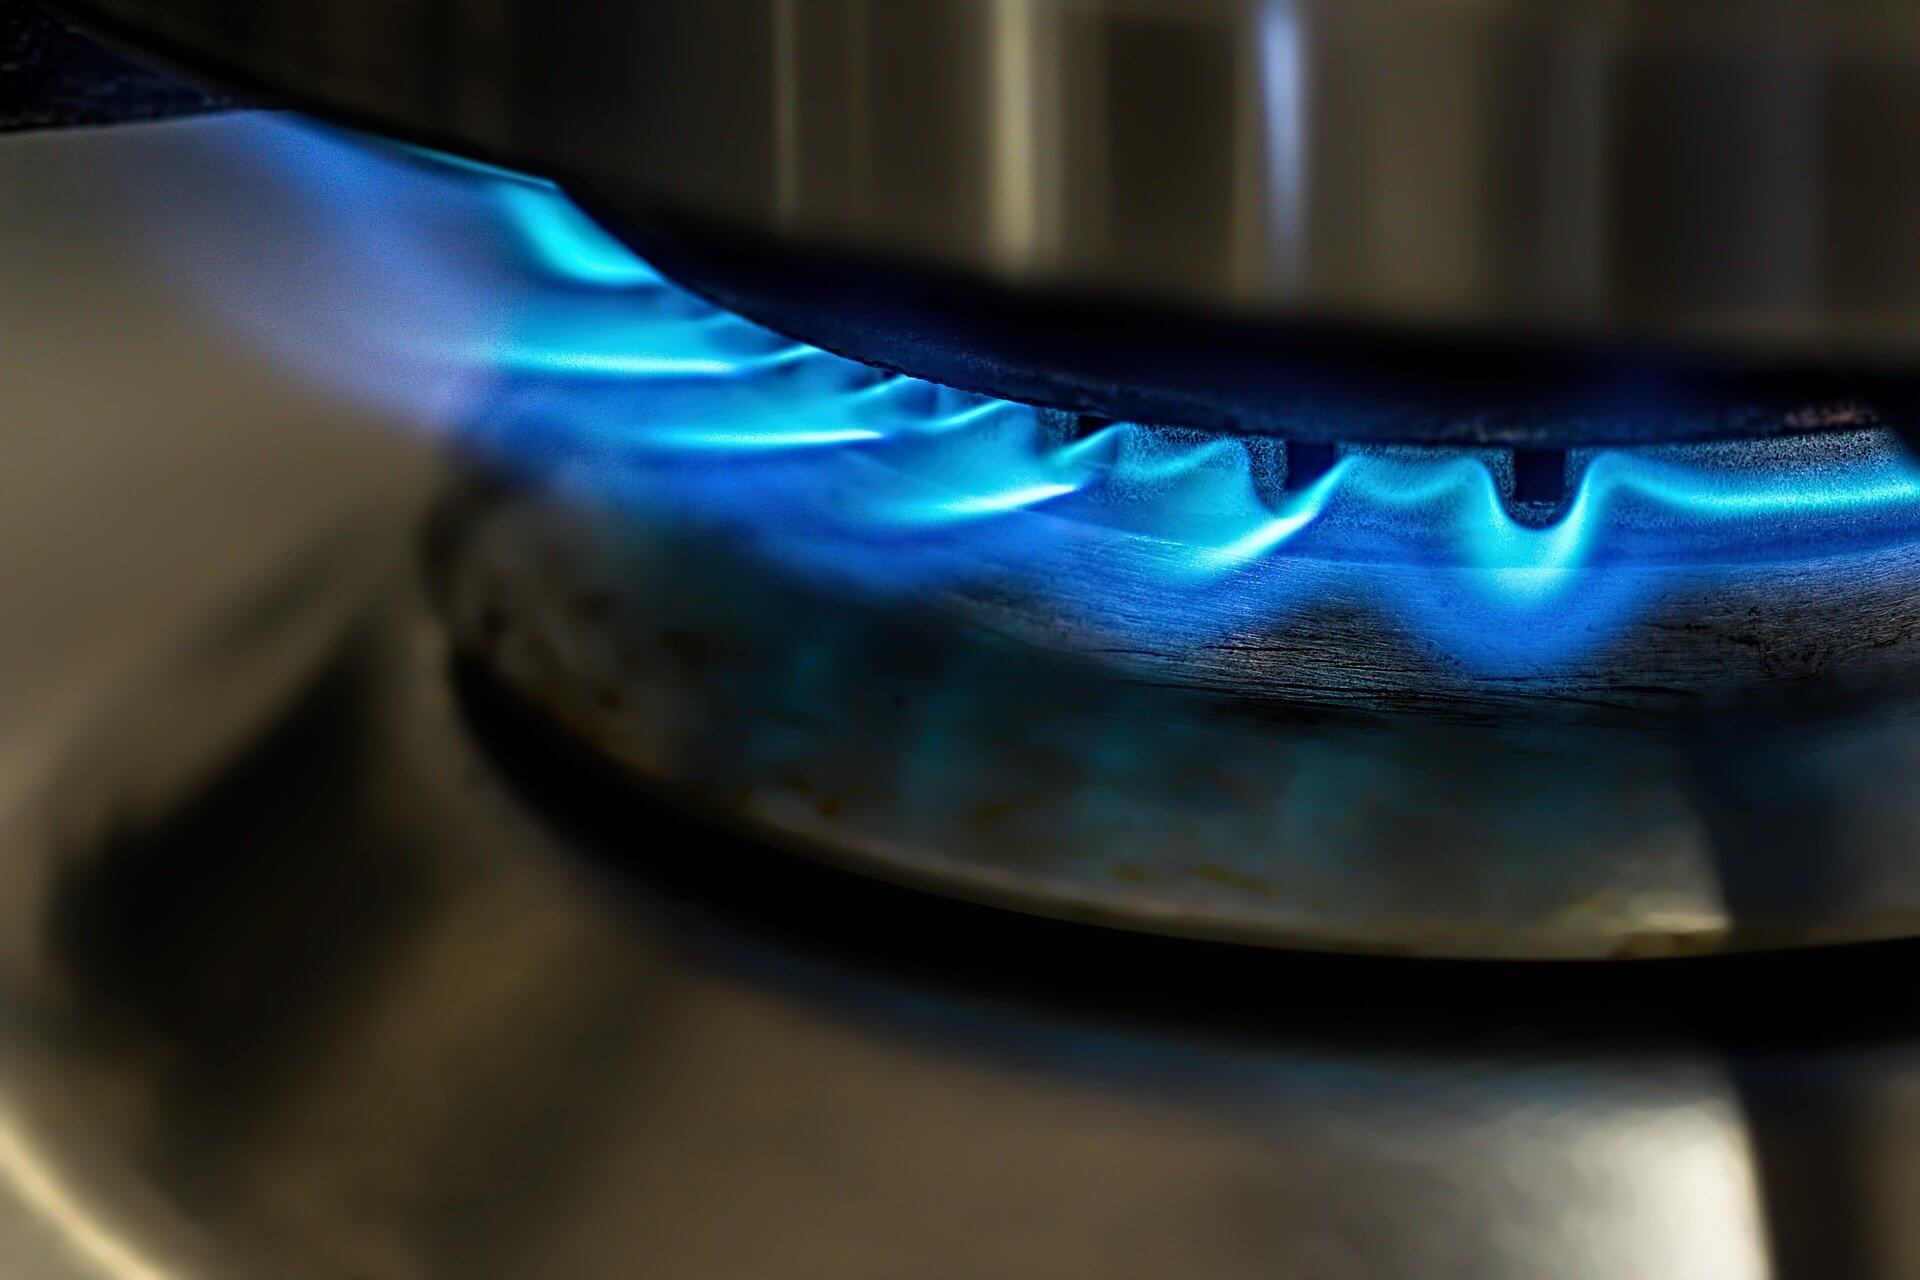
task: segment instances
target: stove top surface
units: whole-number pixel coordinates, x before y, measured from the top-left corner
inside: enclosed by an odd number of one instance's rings
[[[299,388],[147,278],[97,197],[107,177],[165,161],[188,126],[0,143],[0,189],[28,193],[0,212],[0,326],[31,338],[0,349],[18,427],[1,508],[0,583],[22,625],[7,632],[0,879],[0,1269],[26,1280],[208,1280],[238,1276],[707,1277],[1245,1276],[1904,1277],[1920,1266],[1920,1237],[1903,1211],[1920,1100],[1909,944],[1709,962],[1527,966],[1337,959],[1127,936],[946,902],[813,866],[683,816],[571,753],[486,678],[458,666],[397,569],[408,561],[407,519],[434,476],[403,436],[343,428],[379,416]]]
[[[88,734],[16,838],[5,935],[9,1026],[0,1186],[69,1253],[139,1261],[139,1275],[629,1275],[638,1258],[688,1277],[982,1275],[1044,1266],[1056,1276],[1419,1276],[1438,1269],[1490,1276],[1794,1275],[1803,1249],[1847,1275],[1899,1275],[1914,1241],[1871,1208],[1900,1175],[1914,1017],[1897,993],[1911,947],[1671,965],[1546,967],[1328,958],[1149,938],[972,907],[820,868],[656,804],[449,659],[437,627],[404,598],[335,648],[312,610],[221,628],[156,671]],[[175,737],[184,700],[204,725],[210,698],[239,709],[195,743]],[[1784,1010],[1782,991],[1821,993]]]

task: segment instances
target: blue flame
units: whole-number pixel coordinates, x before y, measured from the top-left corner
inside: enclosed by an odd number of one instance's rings
[[[557,193],[550,185],[503,174],[497,189],[507,215],[520,225],[534,249],[572,281],[612,288],[661,284],[658,274],[564,198],[555,198]]]
[[[381,403],[438,418],[455,399],[462,436],[519,465],[644,514],[726,528],[790,569],[870,591],[980,585],[1045,600],[1051,614],[1124,643],[1212,644],[1284,625],[1289,610],[1331,600],[1366,603],[1444,659],[1498,671],[1537,669],[1587,654],[1664,594],[1757,567],[1822,560],[1862,564],[1920,534],[1920,472],[1889,436],[1864,430],[1784,442],[1600,451],[1571,459],[1569,497],[1553,512],[1511,502],[1499,455],[1461,450],[1351,449],[1311,484],[1288,484],[1283,446],[1126,422],[1084,433],[1071,417],[874,370],[769,332],[676,289],[545,182],[481,166],[405,155],[337,135],[255,120],[228,124],[300,200],[330,225],[380,228],[384,239],[341,238],[320,248],[329,282],[368,281],[340,302],[353,327],[323,376],[341,385],[378,381]],[[257,296],[247,313],[256,330],[285,326]],[[313,335],[301,333],[298,358],[312,364]]]

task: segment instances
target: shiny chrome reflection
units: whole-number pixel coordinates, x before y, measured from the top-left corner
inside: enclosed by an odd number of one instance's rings
[[[1765,1276],[1819,1202],[1780,1201],[1773,1159],[1821,1159],[1829,1183],[1868,1193],[1876,1159],[1857,1124],[1800,1133],[1805,1103],[1845,1084],[1884,1117],[1909,1070],[1910,1001],[1854,998],[1862,975],[1904,973],[1910,952],[1673,969],[1460,967],[1323,959],[1137,939],[954,904],[817,869],[663,808],[565,747],[485,682],[450,674],[431,625],[404,609],[332,663],[230,768],[187,780],[165,764],[166,738],[134,718],[101,722],[119,760],[151,758],[172,799],[98,825],[142,774],[69,773],[36,824],[15,828],[8,856],[47,862],[32,964],[0,974],[0,1099],[12,1119],[0,1223],[34,1222],[65,1240],[26,1276],[175,1280],[247,1275],[628,1277],[638,1264],[689,1277],[979,1275],[1041,1266],[1060,1276],[1424,1276],[1438,1264],[1487,1277]],[[1895,1276],[1908,1234],[1820,1220],[1860,1276]],[[1799,962],[1838,996],[1781,1024],[1777,984]],[[1820,1058],[1769,1048],[1774,1030],[1801,1044],[1873,1044]]]
[[[1920,309],[1920,124],[1920,18],[1906,0],[1205,0],[712,0],[704,4],[455,0],[422,13],[381,0],[72,0],[73,7],[196,64],[361,122],[560,177],[634,217],[684,216],[809,246],[837,246],[994,281],[1293,317],[1698,340],[1813,356],[1912,356]]]

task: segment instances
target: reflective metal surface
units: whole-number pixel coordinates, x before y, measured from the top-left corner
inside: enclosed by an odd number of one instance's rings
[[[73,7],[204,70],[358,121],[557,175],[631,215],[671,214],[806,245],[835,246],[1024,288],[1065,288],[1229,311],[1373,323],[1702,340],[1806,356],[1909,357],[1920,325],[1920,12],[1904,0],[878,0],[719,0],[714,3],[323,0],[77,0]]]
[[[549,1277],[961,1277],[1041,1271],[1059,1277],[1586,1277],[1904,1277],[1920,1254],[1905,1203],[1916,1109],[1910,947],[1737,961],[1520,968],[1318,958],[1146,939],[964,906],[817,869],[662,808],[559,744],[485,685],[450,670],[436,628],[405,601],[322,663],[251,660],[286,647],[283,626],[187,647],[104,712],[45,793],[9,815],[0,965],[0,1243],[24,1278]],[[196,708],[240,711],[185,760],[164,714],[188,690]]]
[[[431,573],[458,645],[583,740],[674,796],[844,866],[993,903],[1123,927],[1265,944],[1418,955],[1640,957],[1920,934],[1919,716],[1908,683],[1888,698],[1837,697],[1818,677],[1895,659],[1909,643],[1872,634],[1864,596],[1804,618],[1768,602],[1832,591],[1819,578],[1737,577],[1667,597],[1586,661],[1475,674],[1394,639],[1379,615],[1336,604],[1266,615],[1210,644],[1086,629],[990,574],[873,600],[807,582],[743,538],[591,494],[588,483],[532,485],[482,483],[441,512]],[[1445,571],[1365,564],[1356,577]]]
[[[0,507],[0,743],[0,1273],[12,1280],[199,1280],[675,1276],[693,1280],[1257,1277],[1901,1280],[1920,1268],[1911,1203],[1919,1103],[1912,947],[1648,966],[1463,966],[1325,959],[1141,939],[938,901],[833,873],[719,833],[620,787],[447,663],[437,627],[399,590],[358,630],[342,629],[360,574],[406,563],[398,523],[365,520],[368,501],[397,502],[424,477],[397,439],[354,435],[349,408],[304,394],[166,294],[120,247],[103,177],[171,155],[164,130],[0,143],[0,367],[11,399]],[[333,542],[338,518],[394,541]]]
[[[430,631],[415,627],[339,667],[232,772],[156,788],[133,721],[112,715],[29,824],[13,826],[7,858],[46,870],[39,893],[9,893],[0,1074],[0,1204],[38,1223],[85,1276],[555,1276],[968,1276],[1041,1268],[1058,1277],[1417,1276],[1437,1265],[1489,1276],[1635,1276],[1676,1266],[1705,1277],[1764,1275],[1765,1217],[1738,1093],[1723,1065],[1686,1035],[1612,1056],[1521,1035],[1511,1056],[1469,1048],[1522,1027],[1555,992],[1532,982],[1504,995],[1458,973],[1460,1008],[1485,999],[1464,1040],[1416,1012],[1407,981],[1435,1000],[1434,977],[1152,944],[962,908],[805,869],[565,771],[523,724],[480,726],[523,754],[502,764],[479,747]],[[542,778],[533,804],[505,778]]]

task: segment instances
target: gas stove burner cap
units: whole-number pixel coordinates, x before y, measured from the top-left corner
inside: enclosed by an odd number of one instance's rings
[[[195,268],[227,313],[340,390],[455,429],[452,441],[475,475],[448,496],[430,543],[430,581],[453,642],[471,668],[648,786],[818,856],[934,889],[1121,926],[1273,944],[1458,955],[1641,955],[1920,933],[1910,862],[1920,823],[1905,777],[1920,668],[1920,469],[1885,431],[1852,428],[1730,441],[1565,450],[1320,443],[1089,418],[892,374],[770,331],[670,283],[546,183],[263,122],[239,122],[201,149],[182,143],[175,168],[204,176],[138,208],[185,219],[195,236],[153,235],[162,252],[218,244]],[[297,211],[314,234],[289,245],[283,217],[241,218],[241,208]]]

